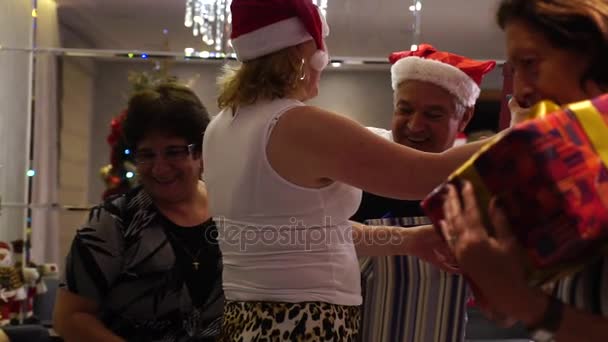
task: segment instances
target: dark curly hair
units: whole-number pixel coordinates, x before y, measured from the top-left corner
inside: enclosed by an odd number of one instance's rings
[[[608,2],[595,0],[502,0],[498,8],[496,21],[503,30],[511,21],[521,21],[529,25],[543,35],[555,48],[574,51],[580,54],[591,56],[590,67],[585,73],[581,82],[592,80],[604,87],[608,86]]]
[[[202,143],[202,135],[210,121],[207,110],[193,91],[187,87],[174,82],[166,82],[149,89],[141,91],[135,94],[129,99],[126,117],[124,123],[123,134],[129,146],[134,149],[141,140],[149,133],[158,132],[182,138],[189,144],[197,144],[199,151]]]

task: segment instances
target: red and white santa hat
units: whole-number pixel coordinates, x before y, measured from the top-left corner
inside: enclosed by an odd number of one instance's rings
[[[0,267],[4,267],[11,266],[12,264],[12,257],[11,248],[9,244],[5,242],[1,241],[0,242],[0,255],[4,256],[0,261]]]
[[[0,241],[0,250],[6,250],[10,251],[11,249],[10,245],[6,242],[2,241]]]
[[[232,21],[231,43],[236,53],[238,60],[243,61],[251,60],[310,40],[314,40],[319,50],[326,50],[323,38],[329,35],[329,28],[325,19],[317,6],[313,4],[311,0],[233,0],[231,5]]]
[[[496,67],[496,61],[478,61],[454,54],[437,50],[429,44],[421,44],[416,51],[404,51],[392,53],[389,57],[389,61],[393,64],[391,68],[392,87],[395,91],[404,80],[414,80],[423,81],[435,84],[445,89],[456,97],[465,105],[469,107],[474,106],[480,92],[480,86],[483,76]]]

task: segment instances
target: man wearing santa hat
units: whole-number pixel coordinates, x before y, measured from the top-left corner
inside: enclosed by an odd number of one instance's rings
[[[480,94],[480,85],[483,77],[495,67],[496,61],[479,61],[447,52],[439,51],[429,44],[421,44],[416,51],[405,51],[392,53],[388,60],[393,64],[391,68],[391,82],[394,93],[394,108],[391,130],[370,127],[370,131],[395,142],[425,152],[440,153],[454,146],[458,138],[472,118],[476,101]],[[377,218],[424,216],[418,201],[402,201],[374,195],[364,192],[361,206],[352,219],[358,222]]]
[[[394,109],[391,130],[369,128],[373,132],[397,143],[426,152],[440,153],[452,147],[473,116],[475,103],[480,93],[480,84],[484,75],[491,71],[497,64],[493,61],[478,61],[447,52],[439,51],[429,44],[421,44],[416,51],[396,52],[390,55],[392,87],[394,91]],[[364,260],[362,273],[365,292],[361,340],[390,341],[429,341],[433,340],[452,341],[464,341],[465,311],[465,290],[464,281],[461,277],[444,273],[437,268],[413,256],[388,256]],[[419,201],[408,201],[389,198],[364,192],[361,204],[352,220],[373,225],[415,226],[430,223],[420,207]],[[378,317],[404,317],[398,321],[392,320],[384,321]],[[404,303],[405,305],[390,305],[395,302]],[[427,292],[426,296],[414,295]],[[386,279],[391,279],[391,283],[386,283]],[[390,297],[390,302],[382,303]],[[408,325],[402,322],[415,322]]]

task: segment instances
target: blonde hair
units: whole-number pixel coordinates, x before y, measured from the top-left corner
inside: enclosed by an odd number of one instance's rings
[[[254,103],[259,100],[271,100],[285,97],[299,91],[304,83],[300,81],[305,77],[302,58],[296,47],[294,46],[279,51],[256,59],[241,63],[236,66],[225,65],[222,74],[218,79],[218,85],[220,89],[218,100],[218,106],[221,110],[228,108],[235,109],[240,106]]]

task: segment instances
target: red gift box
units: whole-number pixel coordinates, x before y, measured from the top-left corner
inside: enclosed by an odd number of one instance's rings
[[[608,253],[608,94],[595,99],[568,105],[562,109],[548,102],[542,102],[533,109],[533,118],[494,138],[423,201],[422,206],[438,230],[443,216],[444,194],[448,183],[459,185],[459,181],[465,179],[473,183],[475,194],[487,227],[492,228],[486,211],[491,197],[497,197],[505,211],[511,230],[527,252],[530,284],[540,285],[576,271],[592,259]]]

